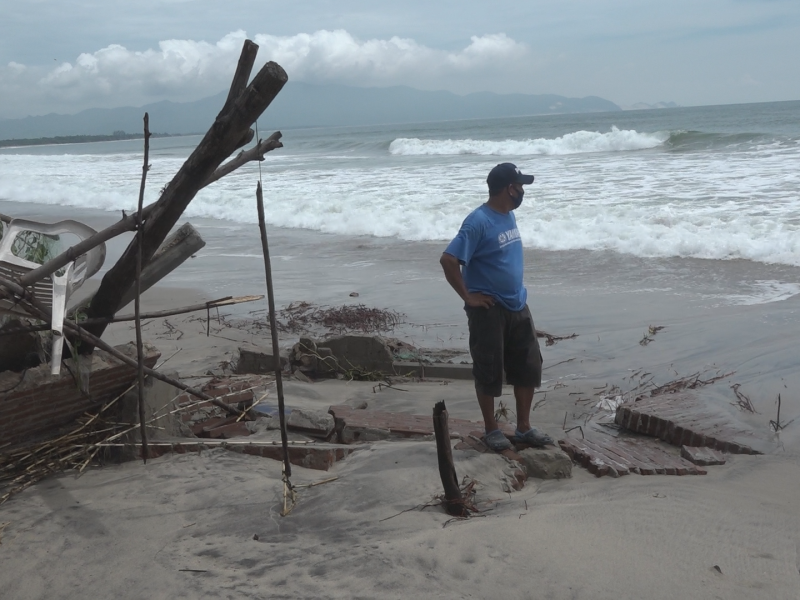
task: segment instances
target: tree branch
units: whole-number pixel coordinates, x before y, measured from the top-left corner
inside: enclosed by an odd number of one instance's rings
[[[276,131],[268,138],[264,140],[260,140],[256,146],[246,151],[242,151],[233,159],[218,168],[214,172],[203,184],[204,187],[218,180],[234,171],[248,162],[256,160],[261,161],[264,159],[264,154],[275,149],[283,147],[283,144],[279,141],[282,136],[281,131]]]

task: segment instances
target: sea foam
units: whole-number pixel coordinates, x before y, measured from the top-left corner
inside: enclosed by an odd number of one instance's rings
[[[682,152],[620,152],[659,145],[666,135],[614,130],[606,134],[578,132],[547,140],[490,142],[474,141],[477,149],[509,149],[511,143],[543,148],[542,154],[521,155],[513,159],[523,171],[537,175],[516,215],[524,246],[544,250],[614,251],[644,257],[689,257],[709,259],[740,259],[800,266],[800,177],[796,169],[799,149],[752,148],[746,151]],[[218,226],[257,223],[253,190],[260,174],[263,179],[267,222],[272,226],[309,229],[339,235],[365,235],[445,243],[454,236],[464,218],[486,199],[485,173],[499,160],[493,156],[426,156],[398,158],[398,147],[454,150],[461,142],[426,140],[400,144],[397,138],[392,152],[347,161],[336,155],[286,154],[247,166],[200,191],[185,211],[186,218],[209,218]],[[134,209],[141,179],[141,158],[137,152],[102,155],[76,154],[50,155],[0,154],[0,200],[99,209],[109,211]],[[152,203],[184,161],[182,157],[152,155],[144,201]]]
[[[632,130],[621,130],[613,126],[611,131],[607,133],[579,131],[551,139],[542,138],[521,140],[508,139],[500,141],[465,139],[450,139],[446,140],[407,138],[397,138],[389,146],[390,154],[409,156],[432,155],[472,155],[515,156],[538,155],[563,155],[583,153],[612,152],[648,149],[658,147],[670,138],[669,132],[642,133]]]

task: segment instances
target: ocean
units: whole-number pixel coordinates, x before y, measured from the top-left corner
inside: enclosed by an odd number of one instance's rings
[[[537,176],[517,214],[525,247],[544,251],[567,250],[610,251],[638,257],[675,257],[749,261],[800,266],[800,101],[591,114],[541,116],[373,127],[284,130],[284,148],[270,153],[260,167],[254,163],[199,193],[185,215],[239,223],[256,223],[253,192],[257,178],[263,179],[268,224],[282,228],[314,230],[331,234],[391,237],[411,241],[447,241],[466,214],[486,197],[485,175],[495,163],[509,161]],[[142,155],[142,141],[125,141],[0,149],[0,200],[114,211],[133,209],[138,195]],[[187,137],[151,139],[151,170],[148,175],[146,202],[153,201],[201,138]]]
[[[467,214],[487,198],[486,175],[496,163],[509,161],[535,176],[516,215],[525,250],[525,281],[536,326],[555,335],[579,335],[544,349],[546,379],[584,377],[625,387],[624,374],[642,367],[662,380],[717,368],[736,372],[739,384],[757,386],[767,399],[800,388],[800,189],[800,102],[772,103],[357,127],[284,130],[283,147],[201,191],[184,214],[207,240],[207,246],[163,281],[166,287],[201,289],[206,299],[264,292],[263,268],[254,193],[259,178],[263,183],[278,308],[300,300],[326,306],[358,303],[402,312],[404,321],[395,334],[418,346],[467,350],[466,321],[458,298],[445,281],[437,259]],[[0,149],[0,212],[44,220],[75,218],[100,228],[136,206],[142,167],[142,141],[113,142]],[[152,139],[145,201],[152,203],[200,140],[199,136]],[[124,239],[110,242],[107,269],[128,242]],[[230,310],[263,319],[264,309],[244,304]],[[723,405],[730,401],[728,385],[714,387]],[[652,326],[664,327],[648,345],[640,344]]]

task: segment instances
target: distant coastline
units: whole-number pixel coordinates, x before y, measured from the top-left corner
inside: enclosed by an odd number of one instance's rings
[[[282,90],[259,121],[261,128],[286,129],[310,127],[369,126],[402,123],[417,123],[530,115],[613,112],[622,110],[612,102],[596,96],[573,98],[551,94],[502,94],[482,92],[461,96],[450,92],[420,90],[405,86],[363,88],[331,84],[317,85],[291,81]],[[189,102],[162,101],[139,107],[91,108],[72,114],[50,114],[9,119],[0,118],[0,140],[36,139],[43,137],[86,135],[103,135],[113,131],[141,131],[142,114],[148,113],[150,126],[153,130],[175,134],[190,134],[207,131],[227,99],[227,91]]]
[[[143,133],[134,133],[130,134],[123,131],[116,131],[109,135],[76,135],[34,138],[18,139],[0,140],[0,148],[6,147],[27,146],[69,144],[114,141],[143,139]],[[151,137],[157,138],[164,137],[174,137],[176,134],[156,133],[152,133]]]

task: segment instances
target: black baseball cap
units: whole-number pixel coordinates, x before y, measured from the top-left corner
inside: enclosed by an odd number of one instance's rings
[[[490,172],[487,178],[487,182],[490,193],[496,192],[513,183],[526,184],[530,184],[534,182],[534,175],[524,175],[513,163],[502,163],[495,166]]]

